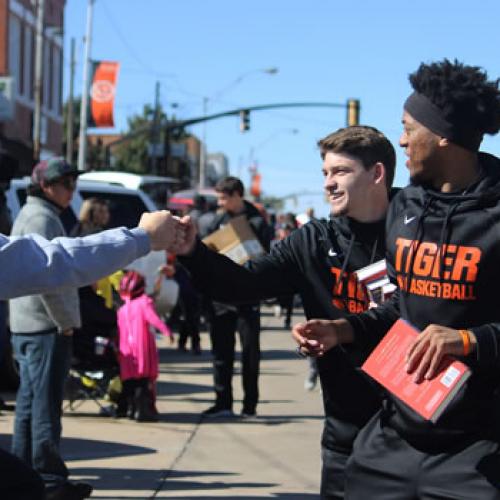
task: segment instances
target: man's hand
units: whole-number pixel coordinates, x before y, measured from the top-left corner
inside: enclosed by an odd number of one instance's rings
[[[184,245],[184,238],[185,230],[179,219],[175,217],[168,211],[163,210],[149,213],[144,213],[141,217],[138,227],[144,229],[148,234],[150,238],[151,250],[167,250],[175,253],[176,247]]]
[[[295,325],[292,331],[292,336],[299,346],[300,351],[306,355],[314,357],[322,356],[326,352],[340,343],[348,342],[352,342],[353,334],[350,324],[345,320],[326,320],[314,319],[306,322]]]
[[[197,230],[195,225],[190,216],[185,216],[180,219],[180,223],[181,223],[184,229],[184,238],[182,244],[178,245],[177,249],[176,254],[181,255],[188,255],[193,252],[196,242]]]
[[[463,356],[464,348],[462,337],[458,330],[438,325],[432,324],[422,331],[411,345],[407,353],[407,372],[411,373],[415,372],[414,381],[418,383],[425,379],[431,379],[437,375],[439,367],[444,356],[448,355],[455,356]],[[475,337],[470,331],[471,348],[474,350],[477,342]]]

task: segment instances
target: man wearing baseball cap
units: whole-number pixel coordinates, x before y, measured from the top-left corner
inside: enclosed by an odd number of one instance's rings
[[[15,455],[29,464],[41,475],[46,487],[46,499],[69,498],[80,499],[87,498],[93,490],[89,484],[68,482],[68,471],[60,455],[59,446],[61,434],[61,412],[64,384],[67,377],[71,357],[73,329],[81,326],[77,288],[70,288],[63,291],[21,297],[9,300],[13,350],[20,367],[20,384],[17,395],[12,450]],[[59,215],[70,205],[76,185],[78,170],[61,158],[56,157],[40,162],[34,167],[27,199],[14,223],[11,235],[16,236],[37,234],[49,240],[66,234]]]

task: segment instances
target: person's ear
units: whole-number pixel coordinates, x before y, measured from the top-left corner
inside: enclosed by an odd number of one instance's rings
[[[373,169],[373,179],[375,184],[385,183],[385,179],[386,175],[385,168],[384,164],[382,162],[378,162],[374,164]]]

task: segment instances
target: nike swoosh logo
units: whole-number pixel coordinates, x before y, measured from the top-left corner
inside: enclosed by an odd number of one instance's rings
[[[404,217],[404,224],[406,225],[410,223],[415,219],[416,219],[416,216],[408,217],[406,214]]]
[[[334,257],[337,256],[337,252],[335,252],[331,247],[328,252],[328,254],[330,257]]]

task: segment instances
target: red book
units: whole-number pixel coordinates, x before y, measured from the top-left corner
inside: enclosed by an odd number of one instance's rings
[[[464,363],[449,357],[444,358],[437,375],[432,380],[425,380],[417,384],[413,381],[414,373],[410,374],[406,373],[406,354],[410,345],[419,333],[415,328],[405,321],[401,319],[396,322],[377,346],[362,366],[363,370],[393,394],[426,419],[435,423],[456,394],[472,373]]]

